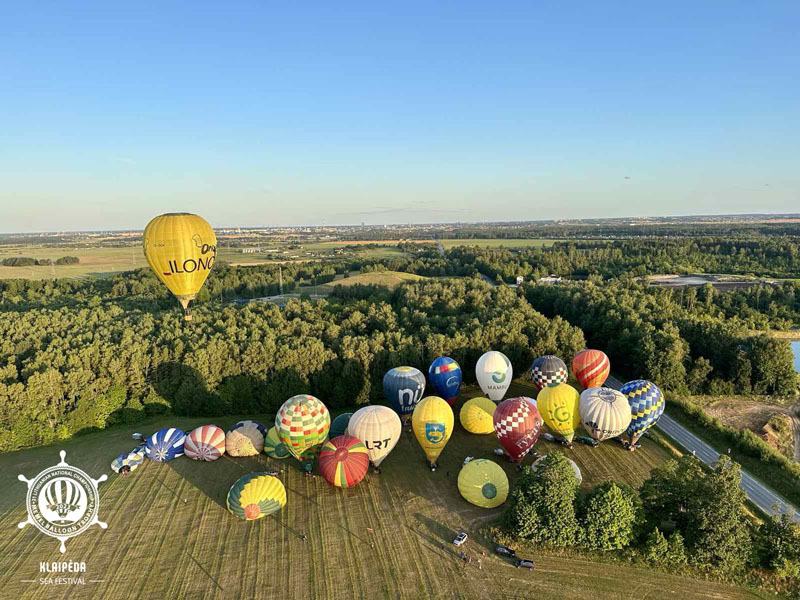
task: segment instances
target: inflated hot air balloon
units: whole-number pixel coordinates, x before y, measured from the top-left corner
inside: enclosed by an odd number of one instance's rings
[[[661,391],[654,383],[644,380],[635,380],[622,385],[621,391],[627,398],[631,408],[632,418],[627,431],[633,445],[637,443],[642,434],[655,424],[663,413],[665,408],[665,400]]]
[[[412,415],[412,426],[416,439],[424,451],[432,468],[436,468],[436,461],[452,435],[454,420],[452,409],[446,401],[436,396],[428,396],[418,403]]]
[[[236,424],[227,434],[225,438],[225,450],[227,454],[234,457],[253,456],[260,454],[264,448],[264,436],[262,432],[263,426],[255,422],[248,421]]]
[[[136,469],[142,464],[144,459],[146,446],[142,444],[133,449],[131,452],[121,454],[112,462],[111,467],[114,472],[120,474],[126,474]]]
[[[576,463],[572,459],[566,458],[570,463],[579,485],[582,483],[582,475],[580,469]],[[541,465],[541,461],[547,457],[547,454],[537,459],[531,466],[532,470],[537,470]]]
[[[336,417],[332,422],[330,427],[329,436],[330,439],[346,434],[349,422],[350,419],[353,413],[343,413]]]
[[[587,349],[578,353],[573,360],[572,365],[572,370],[581,386],[585,389],[602,386],[608,377],[610,372],[610,363],[606,354],[599,350]]]
[[[544,421],[553,432],[562,435],[568,442],[572,441],[575,431],[580,424],[579,401],[579,393],[565,382],[554,387],[546,387],[541,390],[537,399],[538,409]]]
[[[497,403],[502,399],[509,387],[513,377],[513,368],[508,358],[500,352],[494,351],[489,351],[482,355],[479,359],[476,366],[476,378],[484,394]]]
[[[424,375],[416,368],[405,366],[400,366],[392,369],[386,373],[383,379],[383,387],[385,396],[389,399],[391,407],[406,421],[424,394],[426,382]]]
[[[355,485],[363,479],[367,472],[370,460],[366,446],[355,437],[348,435],[341,435],[330,440],[324,444],[319,457],[319,466],[321,474],[328,482],[337,487],[347,488]]]
[[[260,422],[252,420],[244,420],[238,422],[231,427],[231,431],[235,430],[242,427],[249,426],[253,426],[257,428],[260,433],[264,436],[267,436],[268,428]]]
[[[556,356],[552,355],[546,355],[536,358],[532,364],[530,371],[533,383],[540,389],[547,387],[552,387],[561,383],[566,383],[569,375],[566,365],[563,360]]]
[[[264,452],[270,457],[278,459],[284,459],[290,456],[290,454],[285,446],[280,439],[276,428],[273,427],[269,429],[264,441]]]
[[[541,430],[541,418],[537,409],[532,406],[524,397],[504,399],[497,407],[493,416],[494,429],[499,440],[514,463],[520,463],[537,441]]]
[[[227,508],[235,516],[244,520],[251,520],[258,519],[278,511],[287,503],[287,496],[285,487],[279,479],[266,473],[251,473],[240,478],[231,488],[227,497]]]
[[[220,428],[214,425],[206,425],[195,428],[188,436],[185,441],[184,448],[185,455],[189,458],[196,460],[209,461],[213,461],[217,459],[225,453],[225,447],[226,439],[225,432]]]
[[[540,426],[544,424],[544,420],[539,412],[538,408],[537,401],[536,399],[525,396],[521,397],[528,402],[530,404],[537,410],[537,414],[539,415]]]
[[[435,359],[429,368],[428,375],[435,392],[453,406],[458,395],[462,381],[462,372],[458,363],[453,359],[447,356],[443,356]]]
[[[326,406],[316,397],[309,395],[296,395],[286,401],[279,410],[275,419],[275,424],[280,440],[286,447],[290,454],[302,463],[309,464],[317,454],[321,445],[325,442],[330,428],[330,414]]]
[[[143,250],[148,263],[157,276],[178,299],[184,310],[186,320],[192,320],[188,306],[190,301],[194,299],[201,288],[214,264],[216,253],[216,239],[214,231],[202,217],[188,213],[169,213],[153,218],[145,228],[143,236]]]
[[[399,417],[393,410],[385,406],[375,405],[370,405],[357,410],[350,419],[348,426],[348,434],[356,438],[364,444],[368,452],[369,459],[375,467],[379,467],[382,462],[394,448],[401,437],[402,427]]]
[[[151,460],[157,462],[166,462],[184,454],[185,432],[179,429],[173,428],[165,428],[158,431],[147,439],[145,452],[147,457]]]
[[[488,434],[494,432],[493,414],[497,406],[492,400],[484,397],[476,397],[465,402],[460,411],[460,421],[465,430],[474,434]]]
[[[631,409],[626,397],[619,391],[603,387],[594,387],[583,391],[580,395],[579,412],[584,427],[591,437],[598,441],[602,441],[616,437],[626,431],[631,421]]]
[[[458,477],[458,490],[466,500],[474,505],[484,508],[494,508],[502,504],[507,498],[509,491],[509,484],[508,477],[500,466],[490,460],[482,459],[473,459],[460,470]]]

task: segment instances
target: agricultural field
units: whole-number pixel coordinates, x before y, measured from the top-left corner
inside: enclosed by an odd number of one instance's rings
[[[532,238],[528,239],[479,239],[444,239],[440,240],[443,246],[447,249],[458,246],[476,246],[488,248],[495,248],[499,247],[512,248],[547,247],[551,246],[557,242],[571,241],[576,242],[582,240],[574,239],[573,240],[559,239]]]
[[[536,553],[536,571],[521,571],[492,553],[492,543],[482,534],[503,509],[485,510],[470,505],[460,497],[455,480],[464,457],[493,457],[496,437],[468,435],[458,424],[434,474],[425,467],[424,455],[411,434],[406,432],[378,475],[372,474],[349,491],[333,488],[319,476],[305,477],[294,458],[281,461],[262,455],[250,458],[224,457],[213,463],[199,463],[183,457],[164,464],[148,462],[126,477],[115,476],[108,467],[113,457],[136,444],[129,435],[135,431],[147,433],[166,425],[190,429],[209,419],[165,417],[148,422],[85,435],[56,445],[0,455],[0,585],[8,598],[71,598],[70,587],[38,585],[40,561],[78,560],[87,562],[85,592],[97,598],[283,598],[287,600],[365,598],[482,598],[596,599],[628,596],[635,587],[635,597],[752,598],[754,593],[734,587],[615,564],[596,564],[588,560]],[[67,461],[96,477],[105,472],[110,479],[100,485],[100,519],[109,523],[106,531],[96,527],[67,542],[67,553],[60,555],[57,542],[29,526],[18,530],[17,524],[25,520],[25,484],[16,479],[19,472],[29,477],[58,462],[60,449],[67,451]],[[638,486],[652,468],[667,459],[670,451],[653,439],[645,438],[641,450],[632,454],[609,442],[595,449],[580,445],[564,450],[583,470],[585,487],[613,478]],[[233,518],[225,508],[226,492],[239,476],[269,467],[278,469],[289,494],[284,510],[259,521],[246,522]],[[471,535],[464,549],[475,559],[486,550],[481,571],[475,560],[466,567],[450,541],[462,529]],[[541,454],[564,448],[542,440],[536,447]],[[232,416],[210,420],[227,429],[239,418]],[[530,392],[530,384],[515,383],[511,394]],[[517,475],[514,466],[500,462],[513,482]],[[480,391],[468,387],[456,406]],[[272,415],[259,415],[266,424]]]
[[[392,271],[387,271],[383,272],[374,272],[358,274],[345,278],[338,278],[327,284],[318,286],[320,290],[326,290],[331,291],[336,285],[349,286],[358,284],[367,285],[381,285],[393,288],[405,282],[422,280],[427,278],[419,275],[408,273]]]

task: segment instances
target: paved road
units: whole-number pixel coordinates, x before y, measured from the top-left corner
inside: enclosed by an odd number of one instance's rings
[[[781,513],[789,513],[795,521],[800,522],[800,516],[796,508],[746,471],[742,470],[742,476],[741,487],[751,501],[770,515],[777,504]],[[656,424],[658,428],[690,451],[694,451],[697,458],[701,459],[705,464],[714,464],[721,455],[709,445],[664,413]],[[619,380],[610,376],[606,382],[606,386],[619,390],[622,384]]]

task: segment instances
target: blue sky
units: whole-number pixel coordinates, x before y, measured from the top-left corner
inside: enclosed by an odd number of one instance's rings
[[[638,215],[768,212],[800,212],[800,2],[535,2],[522,2],[448,2],[352,3],[313,2],[3,3],[0,16],[0,232],[140,227],[158,213],[184,209],[204,215],[214,226],[512,220]]]

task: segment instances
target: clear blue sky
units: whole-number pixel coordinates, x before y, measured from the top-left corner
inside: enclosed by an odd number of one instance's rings
[[[799,1],[541,2],[461,2],[74,2],[5,2],[0,11],[0,232],[143,227],[154,214],[182,209],[203,214],[213,225],[316,224],[498,220],[642,215],[800,211],[800,5]]]

